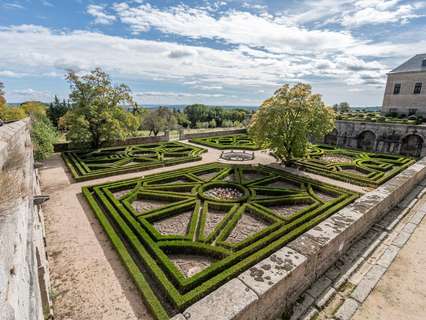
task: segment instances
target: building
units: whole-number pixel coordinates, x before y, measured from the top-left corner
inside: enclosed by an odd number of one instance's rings
[[[396,113],[400,115],[414,115],[426,117],[426,54],[419,54],[410,59],[395,69],[388,73],[387,82],[382,109],[382,113]]]

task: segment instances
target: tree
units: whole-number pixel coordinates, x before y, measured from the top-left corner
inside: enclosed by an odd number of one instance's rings
[[[129,87],[123,84],[117,86],[113,86],[109,76],[100,67],[81,77],[72,71],[69,71],[66,78],[70,82],[71,92],[69,97],[71,102],[71,110],[65,114],[65,123],[69,130],[66,137],[74,143],[83,144],[90,144],[90,146],[95,148],[99,147],[102,143],[117,140],[123,140],[134,133],[140,126],[139,118],[124,110],[121,105],[126,103],[132,105],[133,101]]]
[[[166,108],[161,107],[151,111],[143,117],[142,128],[149,131],[150,136],[152,132],[156,136],[162,131],[171,130],[176,129],[177,125],[177,121],[175,115],[174,117],[173,112]]]
[[[184,111],[188,118],[188,119],[191,123],[191,127],[194,128],[197,122],[203,122],[208,121],[208,111],[209,111],[207,106],[202,104],[193,104],[195,105],[190,105],[186,107],[185,107]]]
[[[68,110],[68,105],[64,99],[62,103],[56,95],[55,94],[54,100],[52,103],[51,102],[47,111],[48,116],[54,126],[58,128],[58,123],[59,119],[65,115]]]
[[[346,113],[351,111],[351,107],[350,107],[349,103],[345,102],[341,102],[340,104],[335,104],[333,105],[333,109],[335,112],[339,112]]]
[[[34,158],[39,161],[44,160],[50,156],[53,152],[54,148],[53,144],[57,141],[58,137],[58,133],[46,115],[40,114],[31,114],[32,123],[31,132],[31,136],[34,147]]]
[[[304,156],[308,143],[308,137],[319,139],[334,129],[335,123],[335,115],[333,110],[325,105],[320,96],[311,92],[311,86],[304,84],[298,84],[292,87],[285,85],[275,92],[273,96],[265,101],[253,117],[249,129],[249,133],[258,145],[264,148],[268,148],[272,150],[276,156],[284,162],[289,162],[295,157],[300,157]]]

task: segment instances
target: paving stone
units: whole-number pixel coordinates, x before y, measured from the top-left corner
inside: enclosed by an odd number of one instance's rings
[[[353,274],[349,277],[348,281],[354,285],[358,285],[368,271],[372,268],[373,264],[369,263],[370,262],[364,261],[366,262],[361,264],[363,265],[360,265],[359,269],[352,273]]]
[[[400,232],[395,238],[392,243],[394,245],[401,248],[408,240],[410,238],[411,234],[404,232]]]
[[[397,246],[390,245],[385,251],[382,256],[377,262],[377,264],[382,266],[386,268],[388,268],[391,264],[397,255],[400,249],[401,248],[395,247]]]
[[[411,217],[410,222],[417,225],[421,223],[422,219],[425,217],[426,213],[426,211],[418,211]]]
[[[319,315],[319,311],[316,308],[312,307],[306,312],[306,313],[299,318],[299,320],[312,320]]]
[[[357,310],[359,306],[358,302],[350,298],[349,298],[342,304],[335,314],[335,319],[340,320],[350,320]]]
[[[332,280],[331,280],[325,276],[322,276],[322,277],[315,281],[313,284],[306,292],[312,296],[312,297],[316,298],[320,296],[322,292],[324,292],[326,288],[330,286],[332,282]]]
[[[344,265],[344,270],[342,267],[342,272],[341,276],[339,276],[333,284],[333,287],[337,290],[345,283],[347,282],[350,277],[363,262],[364,260],[361,256],[359,259],[354,262],[350,262]]]
[[[367,259],[376,249],[382,242],[383,240],[387,235],[387,233],[381,233],[378,238],[372,243],[369,246],[362,255],[362,258]]]
[[[257,295],[238,279],[233,279],[194,304],[187,309],[183,313],[186,319],[196,320],[200,319],[207,320],[227,320],[240,317],[246,319],[255,319],[256,313],[248,311],[250,305],[254,304],[257,299]],[[250,313],[250,317],[246,316]]]
[[[425,188],[422,186],[417,186],[405,197],[403,201],[401,201],[398,205],[398,207],[403,208],[410,207],[410,206],[412,207],[416,201],[415,202],[417,195]]]
[[[295,303],[294,307],[293,308],[293,312],[291,317],[290,320],[298,320],[302,315],[306,313],[309,308],[310,307],[311,307],[314,302],[314,298],[308,294],[304,293],[298,300],[300,302]]]
[[[334,280],[341,274],[341,270],[334,265],[327,270],[325,274],[329,279]]]
[[[372,290],[376,285],[386,270],[386,268],[379,265],[375,265],[369,270],[365,276],[360,282],[353,292],[352,291],[351,297],[361,303],[366,299]]]
[[[411,234],[414,232],[417,226],[416,224],[411,223],[407,223],[402,230],[404,232]]]
[[[332,287],[328,287],[317,299],[315,302],[315,305],[320,309],[324,308],[330,300],[336,293],[336,290]]]

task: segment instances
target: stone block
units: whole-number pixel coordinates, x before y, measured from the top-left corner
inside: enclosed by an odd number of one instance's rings
[[[411,235],[411,234],[404,232],[401,231],[394,239],[392,243],[394,245],[401,248],[407,242]]]
[[[188,320],[182,315],[184,314],[178,314],[176,315],[169,320]]]
[[[287,297],[292,295],[295,289],[299,287],[305,280],[306,257],[289,248],[284,247],[265,259],[241,274],[238,278],[258,295],[259,299],[256,302],[256,310],[260,312],[267,318],[272,318],[278,315],[286,305]]]
[[[291,317],[290,320],[296,320],[300,319],[301,316],[307,312],[309,308],[313,305],[315,299],[308,294],[303,294],[298,300],[298,302],[294,304]]]
[[[399,248],[395,246],[391,245],[387,247],[383,254],[377,262],[377,264],[383,267],[388,268],[391,264],[397,255],[400,249],[401,248]]]
[[[342,304],[335,314],[335,319],[340,320],[350,320],[353,316],[357,310],[359,306],[358,302],[354,300],[349,298]]]
[[[402,232],[405,232],[411,234],[414,232],[417,226],[416,224],[411,223],[407,223],[402,230]]]
[[[319,296],[315,302],[315,305],[320,309],[324,308],[331,299],[336,293],[336,290],[332,287],[328,287],[325,291],[324,290],[320,296]]]
[[[315,281],[312,285],[306,292],[310,295],[315,298],[317,298],[331,285],[332,281],[328,278],[326,276],[322,276],[322,277]]]
[[[353,292],[350,297],[361,303],[365,300],[376,285],[385,272],[386,268],[379,265],[375,265],[369,270],[365,276],[360,282]]]
[[[418,211],[411,217],[410,222],[417,225],[420,224],[424,217],[425,217],[426,213],[426,212],[420,211]]]
[[[258,298],[255,293],[238,279],[233,279],[217,289],[185,310],[183,314],[186,319],[197,320],[217,320],[242,319],[246,320],[260,318],[253,306]]]

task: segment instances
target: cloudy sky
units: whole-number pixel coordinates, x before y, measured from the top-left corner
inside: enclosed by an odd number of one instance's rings
[[[49,101],[54,94],[67,98],[68,85],[64,79],[65,70],[72,69],[82,73],[99,66],[111,74],[114,81],[128,84],[139,102],[149,104],[172,104],[201,103],[227,105],[258,105],[284,83],[307,82],[331,104],[347,100],[354,106],[381,106],[386,73],[414,54],[426,52],[426,1],[422,0],[224,0],[136,0],[132,1],[36,0],[0,0],[0,81],[5,82],[8,102],[18,102],[30,99]]]

